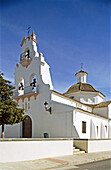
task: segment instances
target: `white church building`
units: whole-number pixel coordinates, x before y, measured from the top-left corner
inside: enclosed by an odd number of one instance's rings
[[[86,139],[106,139],[111,138],[111,101],[104,101],[105,95],[96,89],[91,85],[87,83],[87,77],[88,73],[82,70],[82,69],[74,75],[77,77],[77,84],[72,85],[63,95],[53,90],[53,87],[50,74],[50,66],[46,62],[44,57],[42,53],[38,53],[37,47],[36,42],[37,44],[36,36],[33,31],[32,35],[28,35],[28,37],[24,37],[21,44],[21,48],[20,63],[16,65],[15,72],[15,83],[14,100],[16,100],[21,108],[24,108],[27,116],[28,114],[28,119],[24,122],[12,126],[10,125],[5,127],[5,137],[26,138],[63,138]]]

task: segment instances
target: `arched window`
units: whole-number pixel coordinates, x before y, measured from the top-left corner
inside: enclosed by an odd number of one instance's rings
[[[18,89],[18,95],[23,95],[24,93],[24,80],[22,76],[19,80]]]
[[[35,73],[33,73],[30,78],[30,85],[33,92],[36,91],[37,91],[37,78]]]

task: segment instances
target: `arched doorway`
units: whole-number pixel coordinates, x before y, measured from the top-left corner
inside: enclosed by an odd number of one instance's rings
[[[28,118],[23,122],[22,129],[22,137],[25,138],[32,138],[32,121],[30,117],[28,116],[27,115]]]

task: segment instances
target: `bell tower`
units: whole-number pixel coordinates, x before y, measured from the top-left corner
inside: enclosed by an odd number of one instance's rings
[[[32,93],[38,93],[38,89],[42,89],[40,88],[48,84],[49,89],[53,89],[49,68],[50,68],[49,66],[44,59],[44,57],[42,53],[38,53],[37,47],[36,42],[37,44],[36,36],[33,31],[32,34],[27,36],[28,37],[24,37],[20,45],[21,47],[21,51],[19,64],[16,64],[15,73],[15,89],[14,96],[21,96]]]
[[[33,31],[32,34],[33,35],[29,35],[28,33],[28,37],[24,37],[21,44],[20,44],[22,48],[20,58],[20,64],[24,67],[28,67],[29,66],[31,62],[33,57],[39,57],[39,55],[37,51],[37,49],[36,42],[37,44],[36,36]]]

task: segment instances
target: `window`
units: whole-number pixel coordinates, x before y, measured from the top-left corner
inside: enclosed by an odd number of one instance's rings
[[[107,125],[105,125],[105,130],[107,134]]]
[[[82,133],[86,133],[86,122],[84,121],[82,121]]]
[[[70,98],[74,99],[74,96],[70,96]]]
[[[44,133],[44,138],[49,138],[49,137],[48,133]]]
[[[98,135],[98,126],[96,126],[96,127],[97,137]]]

